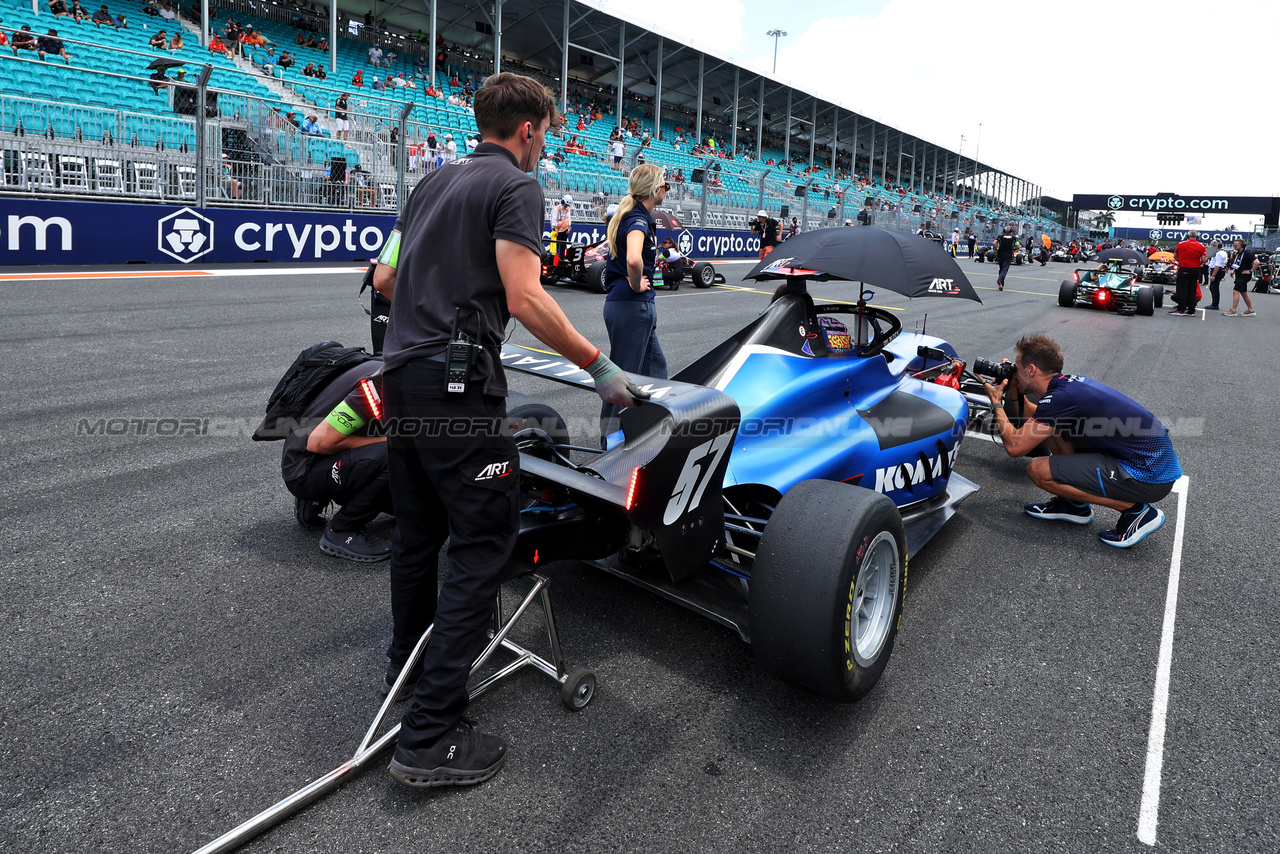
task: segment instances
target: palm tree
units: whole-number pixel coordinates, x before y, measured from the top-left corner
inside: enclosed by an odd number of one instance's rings
[[[1114,225],[1115,219],[1115,214],[1111,211],[1104,211],[1096,215],[1094,219],[1095,225],[1104,228],[1109,228]]]

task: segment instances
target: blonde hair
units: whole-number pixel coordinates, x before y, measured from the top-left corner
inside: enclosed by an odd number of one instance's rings
[[[609,221],[607,236],[611,259],[618,256],[617,235],[620,223],[624,216],[644,200],[655,195],[665,182],[665,174],[663,168],[655,164],[641,164],[632,169],[629,178],[628,194],[621,200],[616,211]]]

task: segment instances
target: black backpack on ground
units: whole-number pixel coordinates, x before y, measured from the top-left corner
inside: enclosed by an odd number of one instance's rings
[[[302,351],[279,381],[268,402],[264,419],[252,436],[254,441],[284,440],[298,423],[306,409],[319,393],[335,378],[350,368],[373,359],[372,355],[357,347],[344,347],[337,341],[324,341]]]

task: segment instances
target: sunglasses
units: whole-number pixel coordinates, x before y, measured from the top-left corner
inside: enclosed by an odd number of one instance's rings
[[[669,191],[670,189],[670,184],[668,183],[664,183],[661,188],[665,191]]]

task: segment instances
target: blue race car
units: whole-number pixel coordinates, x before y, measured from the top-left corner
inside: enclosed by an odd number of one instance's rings
[[[855,702],[873,687],[890,657],[902,610],[909,560],[978,487],[952,468],[970,416],[969,398],[957,388],[964,366],[948,342],[921,334],[904,334],[892,313],[866,305],[818,305],[800,280],[760,317],[667,381],[632,377],[652,398],[624,415],[607,451],[569,446],[563,419],[549,407],[517,394],[509,402],[509,422],[520,444],[524,513],[514,560],[528,570],[554,560],[584,560],[738,631],[765,668],[780,678],[835,701]],[[507,344],[501,356],[506,368],[590,388],[589,376],[553,354]]]

